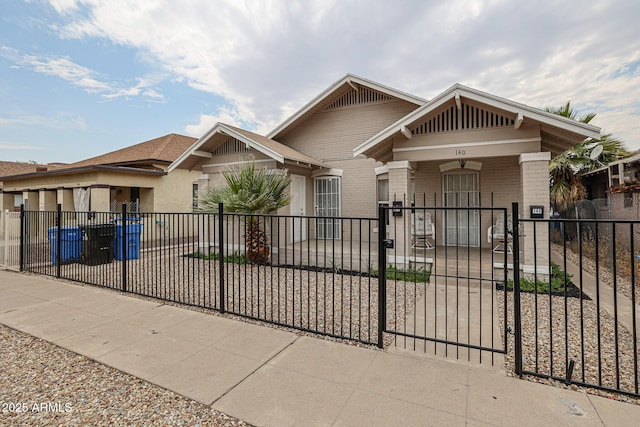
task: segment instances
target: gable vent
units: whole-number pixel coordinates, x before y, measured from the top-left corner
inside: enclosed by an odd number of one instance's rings
[[[494,128],[514,126],[514,119],[510,117],[491,112],[468,104],[463,103],[462,107],[459,111],[455,105],[443,111],[426,122],[412,130],[412,135],[417,135],[453,131]]]
[[[239,153],[254,151],[243,142],[232,137],[229,137],[225,142],[215,149],[212,153],[214,155],[221,155]]]
[[[357,91],[353,89],[348,92],[330,104],[325,109],[325,111],[365,104],[370,104],[389,101],[394,99],[390,96],[370,89],[360,85]]]

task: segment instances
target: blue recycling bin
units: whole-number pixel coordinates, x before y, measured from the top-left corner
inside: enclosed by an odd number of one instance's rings
[[[126,225],[126,259],[138,259],[140,250],[140,238],[143,224],[138,222],[128,223]],[[121,261],[123,260],[123,224],[116,223],[115,228],[114,251],[115,259]]]
[[[74,262],[78,261],[82,252],[82,233],[79,227],[75,226],[63,226],[60,230],[61,249],[60,256],[60,260],[62,264]],[[48,228],[48,239],[50,243],[51,260],[53,265],[57,265],[58,259],[58,246],[57,242],[58,232],[58,226]]]

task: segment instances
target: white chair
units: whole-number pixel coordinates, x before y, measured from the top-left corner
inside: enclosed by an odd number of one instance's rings
[[[429,242],[428,238],[433,238],[435,235],[435,226],[431,220],[431,214],[426,212],[419,212],[411,214],[411,230],[413,243],[412,248],[432,249],[433,245]]]
[[[512,241],[513,240],[512,233],[512,213],[507,213],[507,236],[504,235],[505,227],[505,217],[503,212],[499,212],[496,217],[496,223],[488,228],[487,235],[488,242],[494,245],[493,252],[504,252],[506,247],[507,253],[513,254]]]

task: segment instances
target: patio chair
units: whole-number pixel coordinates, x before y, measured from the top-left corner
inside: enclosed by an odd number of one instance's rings
[[[488,242],[495,246],[493,248],[493,252],[504,252],[506,248],[508,253],[513,254],[512,242],[513,238],[512,233],[512,213],[507,213],[507,236],[504,235],[505,227],[505,217],[503,212],[499,212],[496,217],[496,223],[488,228],[487,235]]]
[[[428,238],[433,238],[435,234],[435,226],[432,221],[430,213],[422,212],[418,212],[411,215],[411,230],[413,243],[412,248],[432,249],[434,246],[429,242]]]

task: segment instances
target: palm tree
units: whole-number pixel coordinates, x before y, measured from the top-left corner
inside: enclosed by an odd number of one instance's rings
[[[290,182],[285,170],[281,171],[276,171],[264,169],[256,169],[254,162],[248,162],[222,173],[226,184],[208,187],[201,195],[199,210],[209,212],[216,212],[218,208],[218,203],[223,203],[225,212],[248,214],[245,218],[245,237],[247,257],[252,264],[265,264],[269,260],[270,253],[267,236],[263,228],[260,214],[268,214],[288,205],[293,196],[285,191]]]
[[[566,208],[569,203],[582,199],[586,196],[586,190],[580,179],[578,174],[594,170],[615,160],[630,154],[622,141],[609,134],[603,134],[599,139],[589,138],[555,157],[550,163],[550,195],[551,201],[555,208]],[[572,108],[569,100],[565,105],[558,107],[546,107],[545,111],[588,124],[597,114],[593,113],[588,113],[580,115]],[[592,155],[597,146],[602,146],[602,151],[598,156]]]

